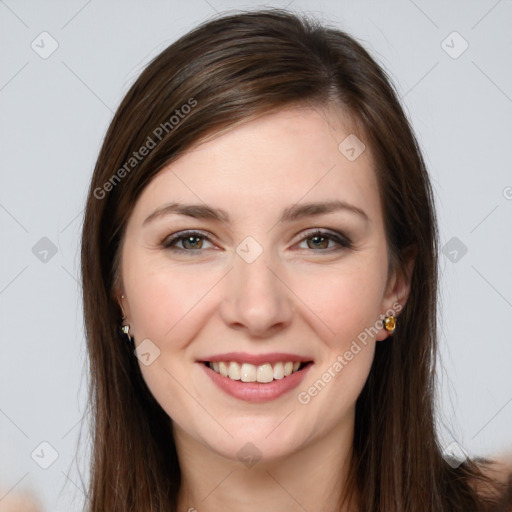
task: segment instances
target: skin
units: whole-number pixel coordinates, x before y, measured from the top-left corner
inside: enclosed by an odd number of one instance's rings
[[[409,291],[409,281],[398,273],[388,274],[387,246],[376,178],[369,146],[355,161],[349,161],[337,147],[351,132],[347,116],[336,107],[294,107],[260,117],[199,144],[161,171],[141,193],[128,222],[122,248],[119,299],[137,346],[147,338],[161,351],[150,365],[139,364],[148,387],[171,419],[183,478],[178,510],[196,509],[200,512],[238,510],[332,511],[344,486],[353,437],[355,403],[367,378],[377,342],[387,342],[388,333],[382,327],[343,368],[306,404],[298,402],[298,393],[309,389],[350,347],[364,329],[375,325],[387,310],[404,307]],[[314,364],[299,387],[273,401],[255,404],[232,398],[213,384],[198,361],[206,356],[233,351],[253,353],[288,352],[308,357]],[[296,204],[342,200],[365,211],[368,221],[346,209],[279,223],[282,210]],[[175,202],[206,205],[223,209],[230,215],[230,222],[171,214],[143,223],[160,206]],[[185,229],[199,230],[212,239],[192,239],[195,252],[183,239],[174,243],[181,251],[163,247],[162,241]],[[235,250],[248,235],[254,238],[264,251],[253,263],[247,263]],[[334,239],[321,240],[308,233],[314,228],[341,233],[352,240],[352,248],[341,247]],[[241,462],[236,453],[249,442],[256,447],[262,458],[250,468]]]
[[[1,506],[0,510],[3,512],[42,512],[43,510],[39,503],[35,493],[26,490],[22,492],[16,492],[11,489],[0,486],[0,500]]]

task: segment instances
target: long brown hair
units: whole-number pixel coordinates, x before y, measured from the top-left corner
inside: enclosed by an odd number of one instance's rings
[[[118,276],[120,248],[126,223],[137,198],[149,181],[163,168],[204,137],[288,106],[338,104],[348,113],[365,143],[371,148],[379,183],[391,267],[404,272],[406,260],[416,253],[409,299],[401,314],[399,328],[390,342],[378,343],[370,375],[356,405],[356,419],[351,482],[357,490],[360,511],[372,512],[407,512],[479,511],[499,507],[498,498],[485,498],[475,490],[475,481],[491,486],[480,465],[469,459],[454,469],[444,461],[435,429],[434,412],[437,286],[437,231],[432,190],[420,149],[389,78],[361,44],[342,31],[285,10],[267,9],[218,17],[195,28],[154,58],[129,90],[113,118],[95,166],[86,207],[81,247],[84,315],[90,368],[89,401],[93,427],[91,471],[88,509],[92,512],[174,511],[180,483],[180,469],[168,417],[147,388],[130,346],[119,337],[120,311],[114,292]]]

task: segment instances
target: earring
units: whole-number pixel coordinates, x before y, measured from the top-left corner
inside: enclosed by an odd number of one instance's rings
[[[386,330],[387,331],[391,334],[393,334],[396,328],[397,322],[396,317],[392,315],[390,316],[385,317],[384,322],[384,326]]]
[[[129,335],[130,326],[128,325],[121,325],[119,329],[119,332],[122,338],[133,347],[134,347],[135,342],[133,337]]]
[[[130,326],[128,325],[123,325],[121,324],[120,328],[120,332],[123,338],[124,336],[128,342],[129,343],[133,346],[134,344],[134,338],[129,335]],[[125,320],[126,316],[125,317],[124,311],[121,304],[120,304],[123,314],[122,320]],[[123,300],[125,297],[123,294],[121,297]]]

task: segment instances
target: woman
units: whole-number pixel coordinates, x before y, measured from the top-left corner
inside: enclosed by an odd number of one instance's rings
[[[508,510],[507,475],[499,481],[493,464],[482,461],[444,459],[436,436],[433,401],[436,342],[437,234],[431,187],[417,142],[386,74],[357,42],[347,34],[280,10],[266,10],[222,17],[203,24],[170,46],[150,63],[126,95],[109,128],[94,171],[87,204],[82,242],[82,272],[85,321],[92,376],[90,398],[95,421],[89,511],[225,510],[452,511]]]

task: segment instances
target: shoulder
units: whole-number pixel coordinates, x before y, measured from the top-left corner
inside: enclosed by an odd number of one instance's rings
[[[512,453],[507,456],[502,456],[487,462],[477,463],[487,482],[479,481],[475,483],[475,488],[478,494],[485,498],[491,497],[495,499],[497,492],[505,500],[503,504],[506,508],[502,512],[512,512]]]
[[[1,510],[4,512],[42,512],[42,509],[38,500],[34,493],[26,490],[16,492],[11,492],[1,485],[0,486],[0,496],[3,496],[1,506]]]
[[[512,454],[507,456],[494,459],[486,468],[482,468],[485,474],[505,484],[509,482],[512,475]]]

